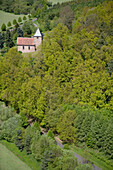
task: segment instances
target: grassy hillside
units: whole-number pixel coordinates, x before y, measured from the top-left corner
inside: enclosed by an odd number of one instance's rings
[[[48,1],[53,3],[51,4],[61,3],[70,1],[72,0],[48,0]]]
[[[17,21],[20,16],[23,20],[23,16],[25,15],[16,15],[2,11],[0,9],[0,29],[1,31],[1,27],[4,22],[7,26],[8,21],[9,22],[10,21],[13,26],[13,20],[16,19]]]
[[[1,166],[5,165],[3,166],[6,166],[6,164],[4,165],[5,162],[5,160],[3,161],[3,165],[2,165],[1,164],[1,162],[3,158],[2,159],[1,157],[4,157],[7,152],[9,153],[10,151],[10,153],[15,155],[14,156],[18,159],[28,167],[28,170],[30,170],[30,168],[33,170],[40,170],[40,164],[39,160],[38,163],[32,155],[26,155],[26,154],[25,150],[21,152],[15,145],[14,143],[11,143],[4,140],[1,140],[0,143],[0,167]],[[1,147],[2,145],[2,149],[1,151]],[[25,170],[24,167],[23,169]],[[6,149],[6,153],[5,151]],[[18,163],[17,165],[19,165]],[[5,167],[4,169],[6,169]],[[1,170],[3,170],[2,168]],[[7,170],[9,170],[8,168]],[[13,170],[12,168],[11,170]]]
[[[19,170],[21,169],[22,170],[22,169],[27,170],[31,170],[28,166],[17,157],[10,151],[4,146],[1,144],[0,145],[0,164],[1,170],[6,170],[4,169],[11,170],[16,170],[14,169]]]

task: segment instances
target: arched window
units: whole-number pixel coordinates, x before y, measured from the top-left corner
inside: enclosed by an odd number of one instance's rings
[[[23,45],[23,49],[24,51],[24,47]]]
[[[28,46],[29,51],[30,50],[30,46]]]

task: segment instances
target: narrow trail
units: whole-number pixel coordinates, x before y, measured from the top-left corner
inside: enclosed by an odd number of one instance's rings
[[[79,163],[80,162],[82,164],[90,163],[94,169],[95,170],[102,170],[102,169],[93,164],[89,161],[85,159],[79,155],[77,153],[73,152]],[[57,143],[57,145],[61,147],[62,148],[65,146],[63,145],[61,140],[57,137],[55,137],[55,139]],[[40,127],[42,134],[47,134],[47,132],[45,132],[43,128]]]
[[[77,153],[73,152],[79,163],[80,161],[81,164],[90,163],[94,169],[95,170],[102,170],[102,169],[93,164],[89,161],[85,159],[79,155]],[[61,147],[62,149],[64,145],[60,143],[62,142],[59,142],[57,137],[55,137],[55,139],[57,143],[57,145]],[[60,139],[59,138],[59,140],[60,140]]]

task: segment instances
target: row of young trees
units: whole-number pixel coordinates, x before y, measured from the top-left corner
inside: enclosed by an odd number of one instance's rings
[[[1,29],[2,31],[6,31],[6,28],[9,27],[10,29],[11,25],[11,22],[9,21],[6,27],[6,24],[3,23],[1,27]],[[13,20],[13,25],[15,26],[17,23],[16,19]],[[18,23],[21,23],[22,21],[21,17],[18,18]],[[24,21],[27,19],[25,15],[23,18],[23,22]]]

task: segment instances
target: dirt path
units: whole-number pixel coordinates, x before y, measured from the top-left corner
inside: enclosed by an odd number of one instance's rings
[[[76,153],[74,152],[75,157],[77,158],[78,162],[81,162],[81,164],[88,163],[89,163],[93,166],[94,170],[100,170],[102,169],[93,164],[89,161],[85,159]],[[61,147],[62,149],[64,145],[63,145],[61,140],[57,137],[55,137],[55,139],[57,143],[57,145]]]
[[[79,155],[77,153],[73,152],[79,163],[80,161],[81,164],[90,163],[94,169],[95,170],[102,170],[102,169],[93,164],[89,161],[85,159]],[[55,135],[55,139],[57,143],[57,145],[61,147],[62,149],[64,146],[62,143],[64,142],[61,140],[56,136]],[[42,134],[47,134],[44,130],[44,129],[40,127],[41,129]]]

